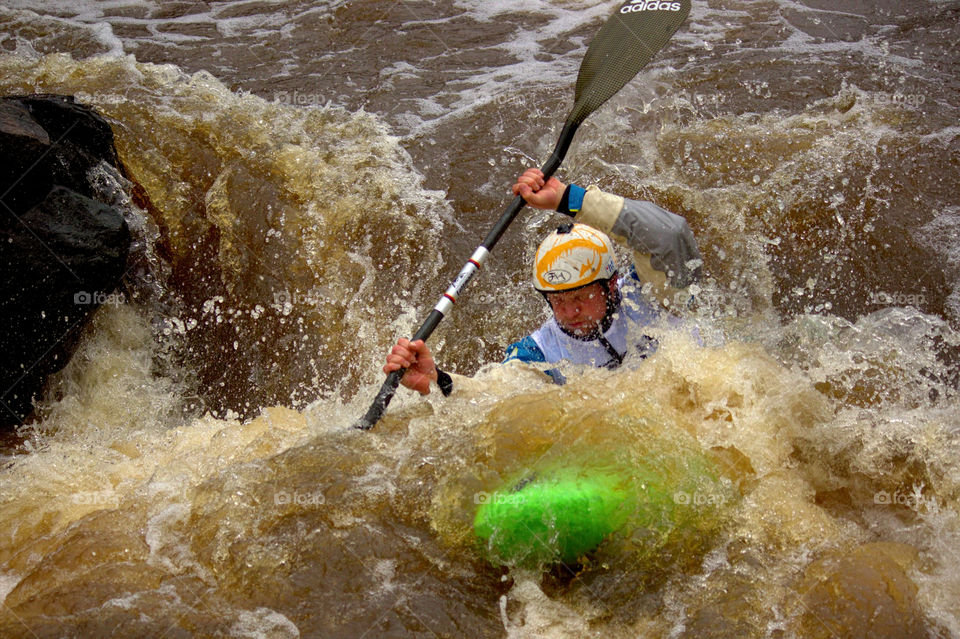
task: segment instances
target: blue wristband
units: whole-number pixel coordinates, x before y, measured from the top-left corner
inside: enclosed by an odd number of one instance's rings
[[[559,212],[574,217],[580,211],[586,190],[574,184],[569,184],[564,192],[557,210]]]

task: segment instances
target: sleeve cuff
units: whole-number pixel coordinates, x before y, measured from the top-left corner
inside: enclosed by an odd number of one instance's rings
[[[591,186],[586,191],[582,201],[582,209],[577,216],[576,222],[584,223],[610,235],[616,240],[623,241],[622,237],[612,232],[626,201],[620,196],[607,193],[595,186]]]
[[[586,192],[583,188],[573,184],[569,184],[565,190],[558,207],[557,211],[572,217],[576,216],[582,207],[584,196]]]

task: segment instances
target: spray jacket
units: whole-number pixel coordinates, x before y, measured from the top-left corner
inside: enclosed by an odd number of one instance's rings
[[[631,250],[634,264],[626,276],[619,279],[623,300],[609,327],[600,338],[590,340],[578,339],[564,332],[553,317],[532,334],[508,347],[505,361],[515,360],[538,363],[554,363],[564,360],[576,364],[616,367],[631,350],[643,358],[656,348],[656,341],[637,330],[652,323],[660,318],[660,302],[667,306],[677,289],[685,288],[699,277],[701,257],[691,230],[684,219],[650,202],[632,200],[606,193],[595,187],[584,190],[571,184],[560,210],[575,215],[575,221],[589,225],[602,231]],[[642,294],[640,289],[646,281],[651,284],[649,295]],[[550,372],[557,382],[558,373]]]

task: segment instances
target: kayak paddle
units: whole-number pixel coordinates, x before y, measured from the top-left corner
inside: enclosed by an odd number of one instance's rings
[[[542,169],[545,179],[549,179],[559,167],[567,152],[577,128],[585,119],[630,81],[668,41],[684,21],[690,10],[690,0],[628,0],[611,16],[591,42],[580,68],[575,88],[575,102],[553,151]],[[427,340],[444,316],[449,313],[461,292],[483,265],[495,245],[526,203],[522,196],[516,196],[465,265],[411,340]],[[384,413],[407,369],[400,369],[389,374],[367,412],[354,426],[363,430],[371,429]]]

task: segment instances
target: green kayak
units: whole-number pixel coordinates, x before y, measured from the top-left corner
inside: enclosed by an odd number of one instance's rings
[[[720,506],[731,499],[728,491],[719,484],[712,466],[696,455],[683,460],[684,476],[679,479],[660,464],[622,466],[585,466],[569,465],[529,471],[492,493],[480,493],[473,528],[483,554],[494,563],[515,566],[542,566],[558,562],[573,564],[618,532],[623,546],[645,555],[654,554],[681,528],[689,530],[700,527],[704,518],[714,518]]]

